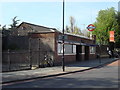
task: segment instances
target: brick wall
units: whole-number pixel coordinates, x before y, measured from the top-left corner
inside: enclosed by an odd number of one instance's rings
[[[94,59],[96,59],[96,54],[90,54],[89,56],[89,60]]]
[[[77,61],[76,60],[76,55],[65,55],[64,58],[65,63],[69,63]],[[56,57],[55,64],[58,65],[62,65],[62,54],[57,56]]]
[[[17,50],[15,49],[19,50],[24,49],[24,50],[28,50],[29,44],[29,37],[27,36],[10,36],[6,37],[3,37],[2,40],[3,44],[2,42],[3,49],[8,49]]]
[[[54,60],[55,47],[55,43],[54,45],[55,41],[54,36],[55,38],[54,33],[34,33],[30,35],[31,41],[31,48],[30,46],[31,50],[40,50],[40,60],[44,60],[44,56],[47,55],[49,55],[54,61],[55,59]]]

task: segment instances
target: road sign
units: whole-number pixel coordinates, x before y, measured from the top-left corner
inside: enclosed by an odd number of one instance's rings
[[[87,28],[89,31],[94,31],[95,27],[96,28],[93,24],[89,24]]]

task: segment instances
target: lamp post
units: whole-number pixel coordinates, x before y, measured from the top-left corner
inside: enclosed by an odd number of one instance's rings
[[[65,67],[64,56],[64,0],[63,1],[63,28],[62,39],[63,43],[62,41],[63,49],[62,61],[62,65],[63,73],[65,71]]]

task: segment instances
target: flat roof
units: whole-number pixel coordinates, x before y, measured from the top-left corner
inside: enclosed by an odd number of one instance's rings
[[[74,36],[78,37],[83,38],[84,38],[92,40],[93,39],[91,39],[88,37],[76,34],[66,33],[64,34]]]

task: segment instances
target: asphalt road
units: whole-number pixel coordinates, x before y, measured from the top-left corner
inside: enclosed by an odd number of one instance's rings
[[[40,79],[30,80],[22,82],[14,83],[12,83],[4,85],[3,86],[2,88],[118,88],[118,61],[117,61],[113,63],[108,65],[101,68],[98,68],[87,71],[74,73],[60,76],[46,78]]]

